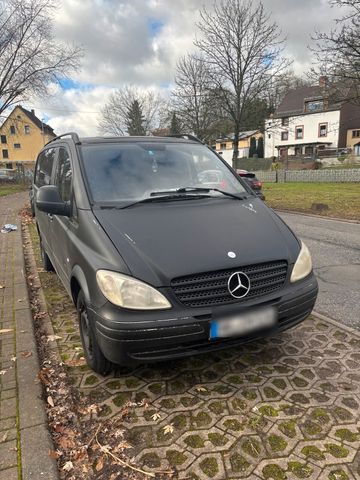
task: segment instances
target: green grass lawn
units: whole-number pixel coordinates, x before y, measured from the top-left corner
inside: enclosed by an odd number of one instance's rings
[[[28,185],[18,184],[0,184],[0,197],[20,192],[28,190],[29,186]]]
[[[263,187],[263,191],[266,197],[266,203],[271,207],[276,209],[297,211],[307,213],[318,213],[322,215],[347,219],[360,220],[360,183],[355,183],[265,183]],[[328,210],[318,212],[314,211],[311,207],[313,203],[319,203],[328,205]]]

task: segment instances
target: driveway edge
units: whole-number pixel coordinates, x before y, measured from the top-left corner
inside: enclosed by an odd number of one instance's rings
[[[340,322],[329,317],[325,315],[315,311],[312,311],[311,315],[318,318],[318,319],[332,324],[337,327],[347,331],[352,334],[360,338],[360,332],[357,330],[344,324],[340,323]]]
[[[357,220],[345,219],[337,217],[333,217],[314,214],[298,211],[289,210],[283,209],[277,209],[273,208],[274,211],[280,213],[305,216],[313,218],[318,218],[323,220],[336,221],[352,224],[360,224],[360,221]]]

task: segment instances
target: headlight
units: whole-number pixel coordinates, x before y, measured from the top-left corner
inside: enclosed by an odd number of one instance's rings
[[[292,271],[291,277],[290,281],[293,283],[302,279],[306,277],[311,272],[312,268],[312,262],[310,253],[306,245],[301,241],[301,249]]]
[[[167,299],[158,291],[154,288],[138,280],[123,274],[118,273],[105,270],[99,270],[96,274],[97,282],[100,289],[104,296],[113,304],[124,308],[142,310],[170,309],[171,305]]]

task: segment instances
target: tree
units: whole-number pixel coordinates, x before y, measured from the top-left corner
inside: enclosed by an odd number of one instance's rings
[[[336,94],[337,98],[342,97],[338,94],[343,94],[343,99],[360,102],[360,94],[359,90],[360,82],[360,0],[330,0],[330,4],[335,7],[344,9],[344,15],[336,20],[336,27],[327,33],[316,32],[314,39],[317,45],[314,49],[318,67],[314,72],[317,76],[322,75],[326,76],[329,82],[329,86],[333,86],[337,90]]]
[[[143,118],[143,124],[146,134],[149,135],[156,129],[161,129],[168,121],[168,106],[164,99],[158,94],[151,90],[142,90],[132,86],[127,86],[116,90],[110,94],[107,102],[101,112],[101,116],[99,126],[99,130],[104,134],[116,136],[122,136],[126,134],[127,130],[127,123],[128,113],[134,102],[137,101],[141,107]]]
[[[182,133],[182,131],[181,124],[175,112],[173,112],[171,120],[170,129],[170,134],[174,135],[178,135]]]
[[[264,141],[263,137],[259,137],[258,140],[258,144],[256,152],[258,158],[264,158]]]
[[[287,69],[290,63],[282,57],[284,41],[276,23],[272,22],[270,17],[265,11],[262,3],[255,4],[249,0],[219,0],[215,2],[213,11],[207,11],[205,7],[200,11],[201,20],[198,25],[201,35],[194,43],[202,54],[201,61],[209,72],[211,80],[219,93],[219,98],[234,124],[234,142],[233,165],[238,156],[238,147],[239,133],[243,123],[244,113],[248,105],[255,99],[263,95],[270,84],[275,74],[279,75]]]
[[[82,52],[80,48],[61,43],[54,38],[53,23],[52,17],[55,9],[55,2],[51,0],[0,0],[0,114],[14,104],[27,99],[32,95],[47,95],[50,82],[58,82],[71,72],[78,68]]]
[[[256,144],[256,139],[255,137],[251,137],[250,140],[249,157],[250,158],[251,158],[255,155],[257,151]]]
[[[193,134],[203,141],[208,141],[214,133],[219,116],[219,112],[216,112],[216,107],[217,97],[212,84],[206,64],[201,59],[189,54],[179,60],[176,70],[175,81],[175,88],[172,94],[173,106],[184,127],[184,129]]]
[[[144,125],[144,117],[142,113],[142,109],[140,104],[138,100],[134,100],[128,110],[127,114],[126,123],[127,131],[128,135],[133,136],[139,135],[140,136],[146,135],[146,131]]]

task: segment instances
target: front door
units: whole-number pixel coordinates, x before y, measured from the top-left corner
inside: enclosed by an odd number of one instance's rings
[[[55,258],[55,267],[58,274],[67,289],[70,275],[69,244],[69,236],[68,234],[69,228],[74,220],[73,213],[70,218],[65,216],[53,215],[52,224],[52,248]],[[58,187],[61,199],[71,206],[71,211],[74,212],[72,181],[72,168],[70,154],[67,147],[59,147],[58,158],[54,180],[54,184]]]

